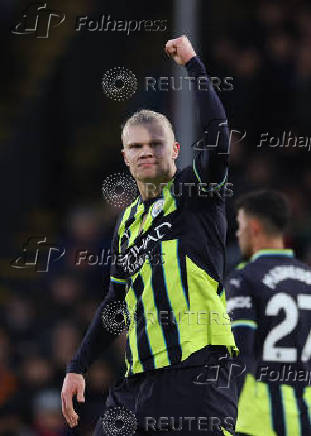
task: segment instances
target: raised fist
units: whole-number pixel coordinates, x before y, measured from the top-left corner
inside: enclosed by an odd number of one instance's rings
[[[168,55],[173,58],[174,61],[179,64],[184,65],[193,57],[197,55],[193,48],[188,38],[184,34],[180,37],[175,39],[168,40],[165,47],[165,50]]]

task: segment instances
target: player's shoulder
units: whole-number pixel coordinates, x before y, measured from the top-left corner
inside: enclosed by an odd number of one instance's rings
[[[300,268],[306,271],[309,271],[311,274],[311,266],[296,258],[293,258],[293,266],[298,267],[296,268]]]
[[[256,288],[250,284],[245,275],[245,268],[247,268],[248,262],[241,262],[236,265],[234,269],[230,272],[225,281],[225,287],[227,302],[227,311],[230,312],[235,309],[242,309],[251,308],[253,304],[253,299],[257,299],[256,292]]]
[[[284,250],[283,249],[284,253],[274,255],[268,253],[267,255],[263,254],[258,255],[258,258],[255,254],[248,265],[248,269],[255,269],[265,271],[274,270],[277,268],[281,271],[288,271],[303,270],[307,272],[311,272],[311,267],[305,263],[295,257],[292,250]],[[290,252],[287,254],[286,252]]]
[[[249,262],[248,260],[244,260],[239,262],[232,268],[227,277],[229,278],[234,277],[243,277],[245,273],[245,269],[249,266]]]
[[[247,261],[242,261],[235,265],[235,266],[229,273],[226,278],[225,283],[226,281],[226,287],[231,286],[229,287],[240,288],[243,283],[246,279],[245,274],[245,268],[247,267],[248,263]]]
[[[293,256],[289,256],[267,255],[268,256],[260,255],[261,256],[251,258],[249,262],[240,265],[233,271],[233,278],[242,280],[247,283],[255,289],[261,286],[267,286],[271,283],[283,281],[287,279],[296,279],[309,285],[311,285],[311,270],[310,266],[297,259]]]
[[[243,261],[239,262],[231,271],[228,275],[226,281],[226,286],[230,288],[235,288],[236,290],[244,288],[249,290],[247,292],[256,293],[257,287],[261,273],[261,271],[254,262],[250,259],[251,260]]]

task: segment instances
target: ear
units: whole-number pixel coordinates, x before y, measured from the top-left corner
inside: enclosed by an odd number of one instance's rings
[[[128,158],[127,160],[126,154],[124,148],[121,150],[121,153],[123,157],[125,164],[125,165],[129,167]]]
[[[178,142],[174,142],[173,147],[173,158],[174,160],[177,159],[178,156],[180,151],[180,144]]]
[[[262,223],[256,218],[251,218],[249,222],[251,230],[254,236],[256,236],[261,233],[262,233],[263,228],[262,227]]]

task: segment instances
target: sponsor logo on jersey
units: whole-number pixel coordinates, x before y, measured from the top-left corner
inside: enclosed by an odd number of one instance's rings
[[[154,228],[147,236],[143,238],[140,244],[135,244],[131,246],[120,260],[125,273],[133,274],[137,272],[144,263],[146,259],[150,254],[150,245],[153,245],[163,238],[167,232],[171,229],[172,225],[169,221],[165,221]]]

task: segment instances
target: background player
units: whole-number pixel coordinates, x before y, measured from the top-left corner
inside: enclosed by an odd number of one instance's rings
[[[176,170],[175,162],[179,149],[171,125],[164,115],[146,109],[135,113],[125,124],[122,134],[124,160],[137,182],[140,195],[121,215],[116,227],[113,243],[113,252],[122,256],[120,261],[112,265],[110,291],[98,311],[78,351],[69,365],[63,387],[62,396],[64,416],[72,427],[77,425],[78,417],[72,406],[72,396],[77,394],[78,401],[83,401],[85,384],[83,376],[90,364],[116,337],[110,330],[109,322],[113,322],[113,310],[123,306],[124,300],[130,313],[135,313],[128,332],[126,350],[126,377],[111,390],[106,405],[111,412],[121,406],[132,412],[138,421],[139,432],[146,429],[143,421],[147,416],[155,420],[147,433],[159,432],[159,420],[166,417],[172,419],[162,432],[179,428],[180,434],[201,434],[203,417],[206,434],[224,435],[234,431],[236,411],[236,390],[234,382],[226,389],[218,389],[219,382],[225,385],[228,372],[224,358],[227,353],[233,354],[236,348],[225,308],[225,297],[222,284],[226,225],[223,196],[219,193],[226,181],[229,140],[226,116],[223,107],[206,75],[205,67],[196,55],[188,39],[183,36],[167,42],[166,51],[177,63],[186,66],[189,76],[206,80],[205,86],[194,85],[203,131],[208,128],[209,138],[215,145],[211,151],[204,148],[196,153],[191,166],[181,171]],[[215,383],[192,383],[201,375],[207,360],[214,368],[220,358],[223,365]],[[96,434],[102,434],[106,416],[98,421]],[[196,319],[199,313],[205,313],[205,321]],[[185,421],[187,417],[193,417],[192,427]]]
[[[240,378],[242,388],[239,399],[239,415],[236,429],[243,434],[253,435],[304,436],[311,435],[310,411],[311,404],[311,271],[309,267],[295,259],[292,250],[284,248],[283,236],[288,220],[288,210],[286,201],[281,194],[271,191],[260,191],[247,194],[237,201],[238,238],[241,251],[244,257],[250,259],[248,263],[240,265],[227,280],[226,287],[228,299],[227,309],[232,319],[232,326],[241,357],[246,364],[247,373],[245,379]]]

